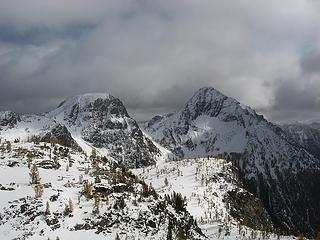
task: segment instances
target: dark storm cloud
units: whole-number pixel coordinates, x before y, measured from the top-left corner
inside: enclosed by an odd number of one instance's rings
[[[276,85],[274,93],[274,102],[270,109],[267,111],[271,117],[281,121],[287,121],[288,119],[302,121],[319,121],[320,119],[320,52],[313,47],[302,54],[299,60],[300,71],[290,78],[284,79],[280,79]]]
[[[10,25],[0,26],[0,42],[5,43],[21,45],[26,45],[30,44],[35,45],[39,45],[44,44],[57,39],[73,39],[80,38],[84,34],[91,30],[95,26],[92,24],[76,24],[72,25],[69,25],[64,28],[59,30],[47,28],[31,28],[25,31],[21,32],[17,31]]]
[[[275,92],[275,100],[274,104],[272,108],[272,116],[280,120],[284,121],[289,119],[303,121],[320,120],[320,100],[319,96],[320,88],[319,80],[318,83],[307,81],[302,84],[300,80],[294,80],[290,79],[290,80],[281,81],[281,82]]]
[[[311,45],[307,51],[303,53],[300,59],[300,64],[302,72],[302,74],[307,75],[319,75],[320,73],[320,47],[318,42],[317,42],[313,45]]]
[[[109,92],[123,100],[130,111],[140,119],[159,113],[172,111],[180,106],[201,86],[212,86],[248,105],[258,109],[274,120],[281,120],[293,117],[302,108],[312,115],[317,109],[317,66],[320,57],[304,50],[305,43],[316,45],[319,39],[319,9],[316,2],[287,0],[281,1],[215,1],[210,0],[192,1],[166,1],[128,0],[120,1],[82,0],[76,1],[58,0],[54,1],[30,0],[26,3],[16,0],[5,0],[0,2],[0,109],[11,109],[21,112],[33,112],[46,111],[58,104],[65,97],[86,92]],[[292,100],[292,92],[304,94],[300,101]]]
[[[318,101],[319,95],[319,87],[315,88],[315,86],[311,85],[307,85],[302,86],[292,81],[284,81],[275,92],[276,100],[276,107],[281,109],[294,110],[304,109],[307,110],[313,110],[319,108],[320,104],[319,99]]]

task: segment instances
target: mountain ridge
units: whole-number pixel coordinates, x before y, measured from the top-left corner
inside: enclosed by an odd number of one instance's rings
[[[282,129],[286,132],[289,137],[298,144],[302,146],[309,152],[319,159],[320,159],[320,130],[319,123],[313,123],[309,124],[303,123],[293,123],[289,124],[286,124],[282,125]]]
[[[320,161],[311,154],[307,150],[291,139],[281,127],[270,122],[250,108],[242,105],[234,99],[226,96],[212,88],[205,87],[199,90],[177,111],[173,115],[159,118],[145,124],[144,129],[159,144],[169,149],[179,158],[188,158],[212,156],[222,156],[232,161],[235,166],[239,169],[242,180],[247,189],[263,200],[264,204],[268,210],[276,226],[285,229],[298,233],[303,232],[314,235],[320,220],[316,213],[312,213],[308,217],[305,208],[309,208],[310,212],[320,208],[319,203],[320,198],[312,187],[305,184],[309,181],[308,174],[316,179],[316,175],[320,172]],[[294,192],[299,192],[303,197],[297,198]],[[304,186],[301,191],[297,186]],[[310,219],[307,221],[296,219]],[[317,179],[312,185],[317,183]]]
[[[78,95],[65,100],[55,109],[45,114],[33,115],[20,115],[9,111],[0,113],[0,120],[1,126],[0,137],[12,141],[18,138],[25,139],[34,135],[39,135],[45,140],[54,137],[62,143],[67,138],[70,145],[74,144],[73,139],[87,154],[94,148],[102,155],[130,167],[141,167],[155,164],[159,159],[166,160],[169,155],[176,159],[218,156],[226,159],[231,162],[236,169],[245,189],[261,200],[276,227],[297,234],[303,232],[310,236],[319,230],[320,218],[317,209],[320,209],[320,195],[317,191],[317,187],[320,182],[320,161],[281,127],[268,121],[252,109],[210,87],[203,87],[198,90],[182,107],[174,113],[161,116],[157,116],[143,125],[143,132],[134,119],[130,117],[123,103],[117,98],[105,93],[94,93]]]
[[[88,93],[75,96],[65,100],[55,109],[47,113],[41,114],[23,115],[19,115],[12,112],[3,112],[2,122],[6,131],[2,131],[2,135],[9,137],[14,134],[16,138],[29,138],[33,135],[40,135],[43,137],[50,132],[54,125],[60,124],[66,127],[68,133],[83,150],[89,154],[94,147],[103,154],[119,162],[125,161],[124,164],[133,167],[152,164],[161,156],[160,150],[153,144],[152,140],[145,136],[134,119],[130,117],[123,103],[118,99],[107,93]]]

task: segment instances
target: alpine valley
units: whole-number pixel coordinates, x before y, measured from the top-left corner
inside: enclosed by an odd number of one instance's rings
[[[21,114],[10,111],[0,111],[0,239],[130,239],[287,239],[320,238],[320,124],[290,124],[281,126],[270,122],[250,108],[210,87],[200,88],[177,112],[155,117],[139,124],[130,116],[121,100],[109,94],[97,93],[79,95],[66,100],[53,110],[42,114]]]

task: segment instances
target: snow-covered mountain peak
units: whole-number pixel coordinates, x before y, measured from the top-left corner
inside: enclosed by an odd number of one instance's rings
[[[94,147],[100,154],[129,166],[139,166],[152,164],[161,156],[161,152],[148,137],[144,135],[137,123],[128,113],[121,100],[107,93],[88,93],[72,97],[63,102],[55,109],[45,114],[24,115],[20,116],[11,112],[5,112],[0,115],[0,136],[6,139],[12,140],[19,138],[24,141],[36,136],[45,141],[50,141],[55,138],[65,145],[71,146],[75,148],[80,148],[87,153],[90,153]]]
[[[265,119],[249,107],[244,106],[234,99],[226,96],[220,92],[213,88],[205,87],[200,89],[184,104],[182,108],[173,114],[161,116],[157,116],[145,124],[145,129],[156,141],[169,149],[175,154],[180,157],[184,157],[209,156],[223,153],[224,152],[239,152],[243,153],[245,150],[245,145],[247,141],[246,132],[247,127],[258,124],[266,125],[270,124]]]
[[[86,111],[93,107],[93,103],[100,102],[100,104],[103,102],[110,102],[118,100],[119,102],[121,101],[107,93],[87,93],[85,94],[77,95],[66,100],[61,103],[60,104],[57,108],[47,114],[49,117],[53,117],[57,118],[61,117],[65,118],[70,117],[78,117],[74,115],[80,112]]]
[[[238,103],[233,99],[229,98],[213,88],[207,87],[203,87],[198,90],[187,102],[184,107],[180,110],[182,114],[187,114],[189,111],[191,114],[193,119],[197,117],[200,114],[214,115],[218,114],[219,109],[222,104],[227,100],[231,103],[236,104]]]
[[[169,150],[179,158],[187,158],[219,156],[232,160],[234,165],[238,168],[245,184],[257,196],[263,199],[265,205],[269,207],[269,213],[275,221],[283,222],[292,229],[300,231],[304,227],[310,232],[320,219],[318,216],[314,215],[308,224],[315,224],[308,226],[303,222],[296,223],[292,220],[306,218],[304,210],[299,209],[299,213],[295,212],[294,204],[304,207],[308,205],[308,209],[317,208],[318,200],[311,201],[307,204],[298,204],[299,201],[289,189],[293,189],[300,184],[303,185],[307,180],[308,176],[315,176],[320,168],[320,161],[314,157],[302,147],[292,141],[280,127],[269,122],[263,117],[250,108],[244,106],[234,99],[226,96],[213,88],[202,88],[193,95],[179,111],[172,115],[154,118],[145,125],[145,130],[158,143]],[[307,185],[300,191],[311,199],[314,194]]]
[[[206,115],[210,117],[218,117],[219,119],[224,121],[243,120],[243,115],[261,119],[261,116],[257,115],[255,111],[249,107],[245,106],[241,104],[236,100],[232,98],[227,96],[215,89],[211,87],[203,87],[198,90],[187,102],[184,106],[179,112],[180,116],[179,121],[188,119],[193,120],[202,115]]]
[[[224,97],[226,96],[219,91],[212,87],[203,87],[201,88],[195,92],[195,93],[192,98],[193,98],[197,96],[204,96],[211,97],[211,96],[215,97],[220,96]]]
[[[114,97],[107,93],[87,93],[83,94],[77,95],[68,99],[61,104],[61,107],[65,106],[63,107],[69,106],[74,104],[78,104],[82,107],[84,107],[90,103],[95,101],[98,99],[114,99]]]
[[[208,102],[217,99],[221,99],[228,98],[228,97],[224,95],[224,94],[212,87],[202,87],[194,93],[194,94],[186,104],[194,102],[203,101]]]
[[[145,136],[134,119],[128,113],[121,100],[109,94],[101,93],[90,93],[73,97],[60,104],[58,108],[48,113],[47,116],[66,126],[73,136],[78,142],[85,141],[105,155],[131,166],[147,165],[155,161],[157,156],[160,156],[160,152],[150,139]],[[79,144],[82,148],[86,147]]]

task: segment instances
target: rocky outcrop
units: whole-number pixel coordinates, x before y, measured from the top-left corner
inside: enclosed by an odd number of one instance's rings
[[[81,148],[73,138],[71,134],[68,130],[67,127],[61,124],[57,124],[53,126],[50,132],[46,133],[41,139],[41,141],[51,143],[49,142],[56,143],[57,143],[63,146],[70,147],[74,149],[81,150]]]
[[[0,112],[0,128],[3,127],[10,127],[10,128],[14,127],[17,123],[21,121],[20,117],[17,113],[10,111],[2,111],[4,112]]]
[[[261,230],[266,230],[273,231],[272,221],[261,200],[248,192],[239,190],[240,189],[235,189],[228,192],[228,195],[225,200],[230,206],[230,212],[231,216],[238,220],[242,224],[254,229]]]

